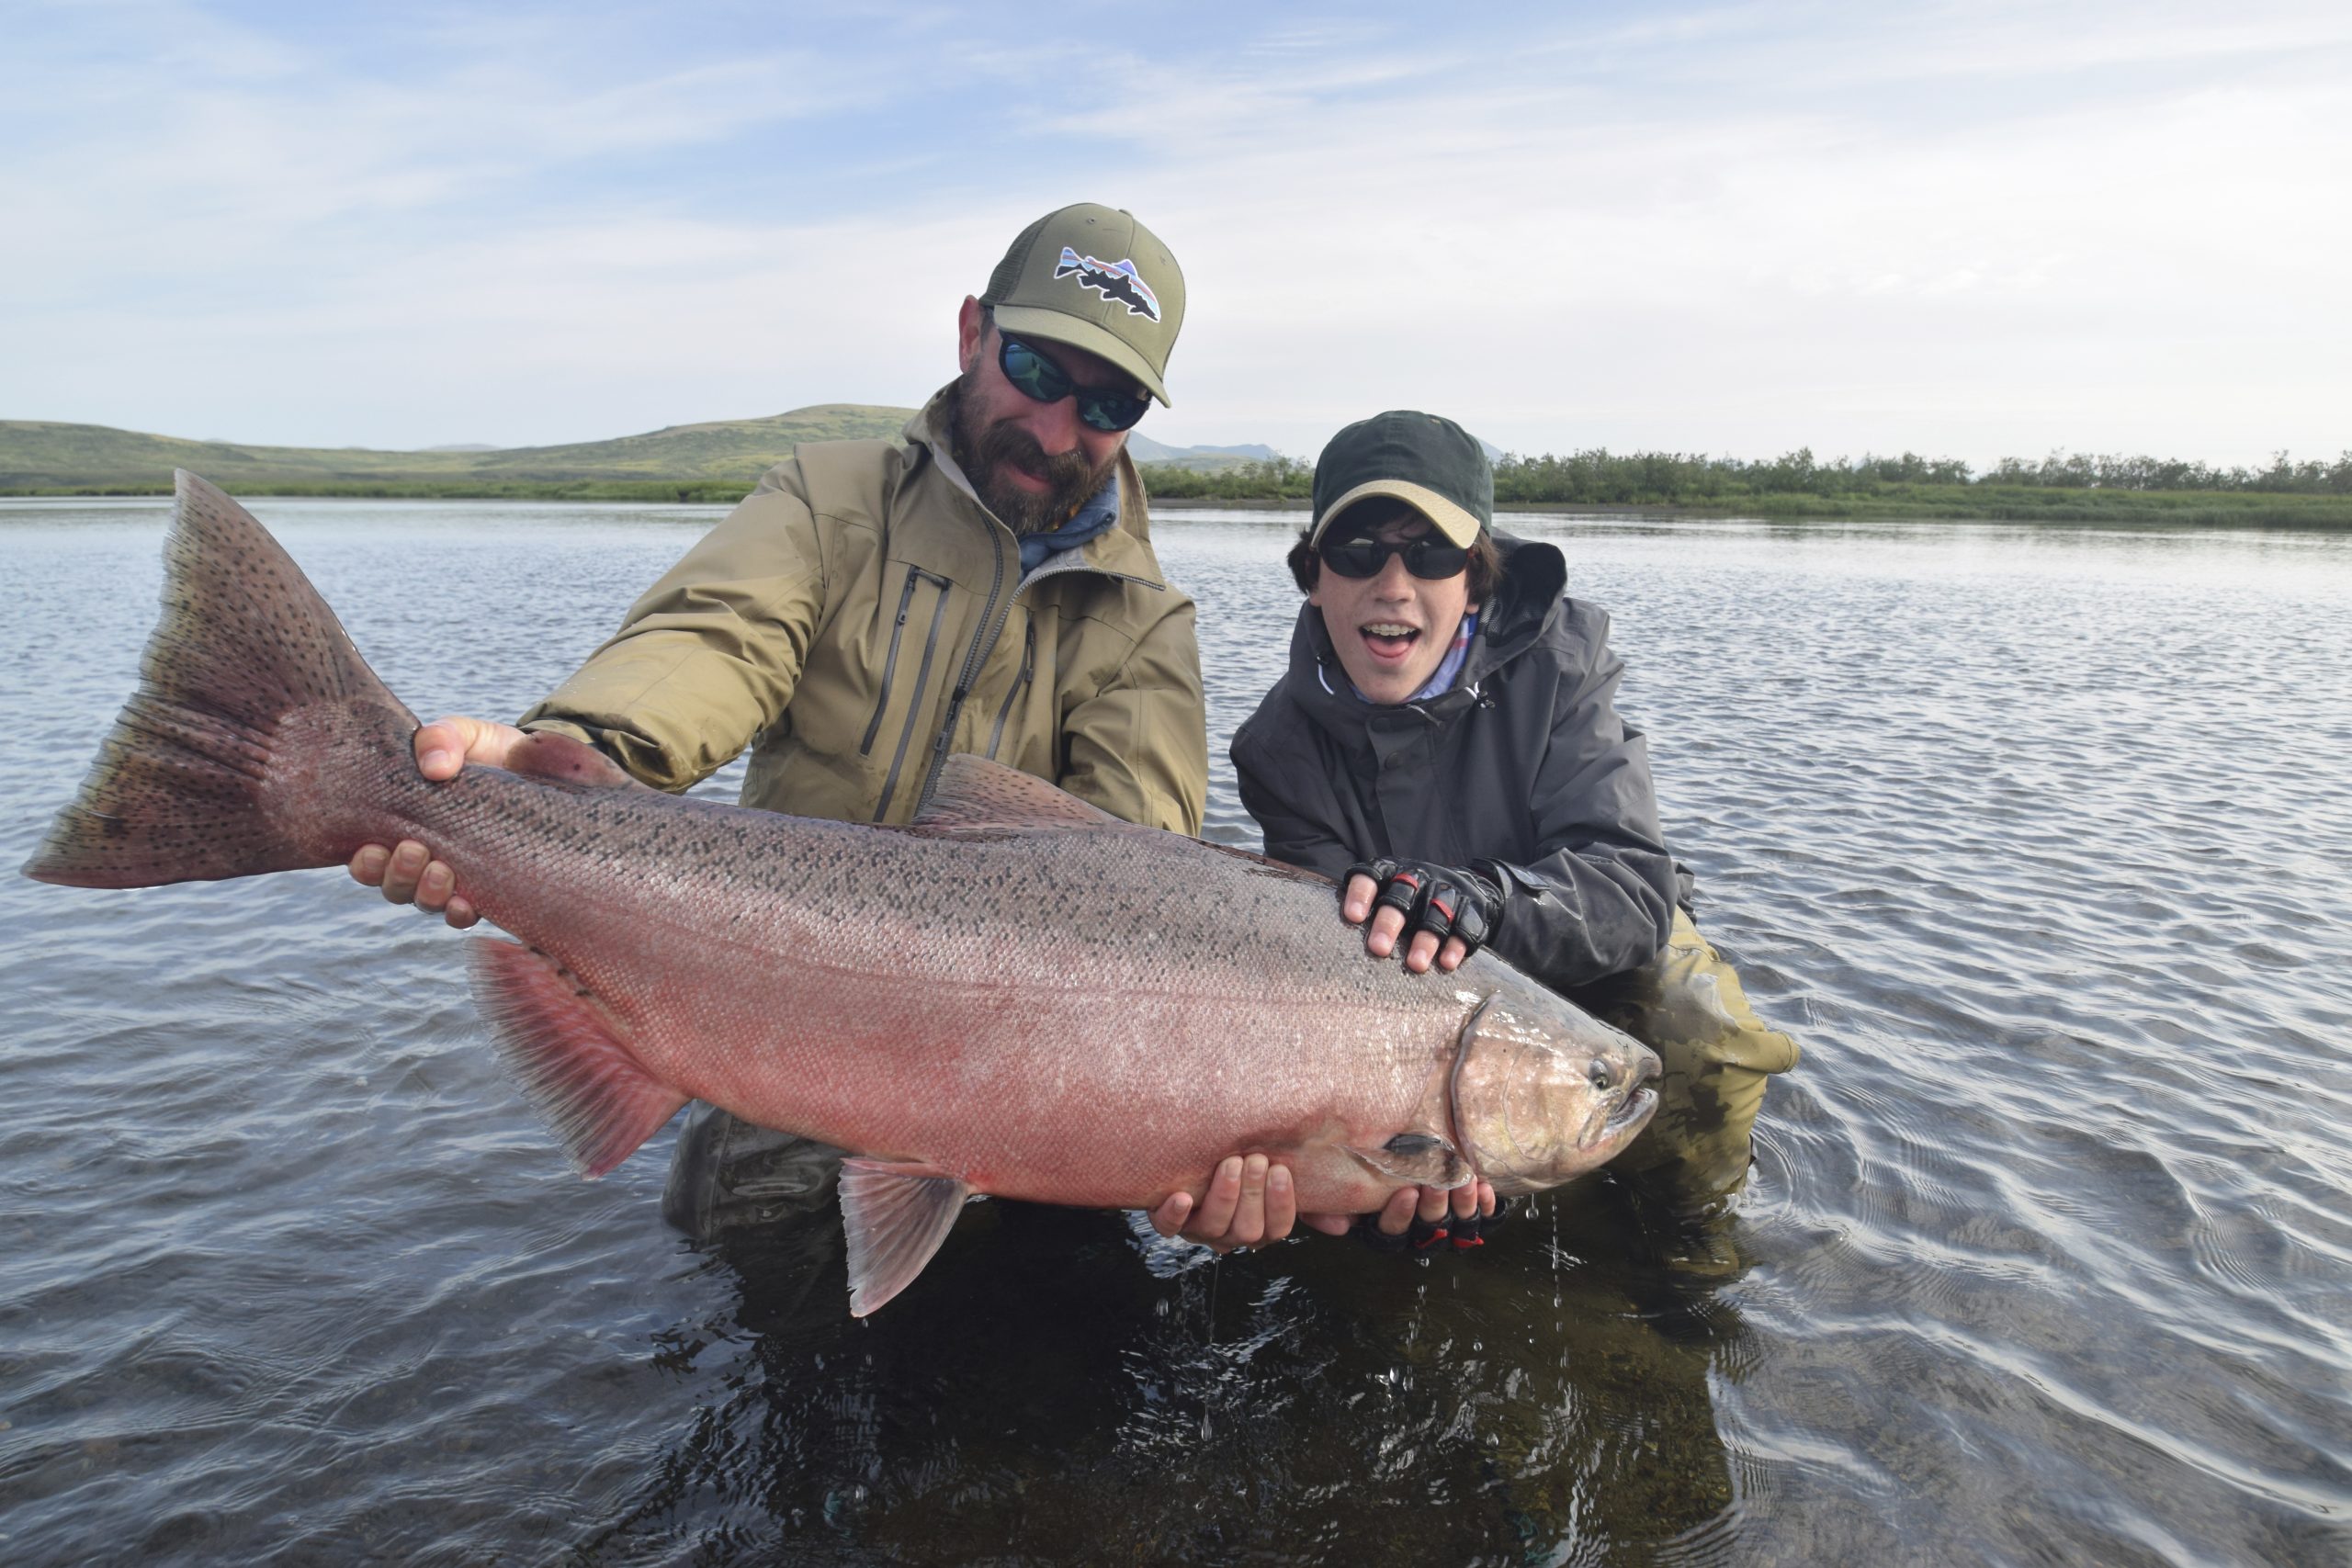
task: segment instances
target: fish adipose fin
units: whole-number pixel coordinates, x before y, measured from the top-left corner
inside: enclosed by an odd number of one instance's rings
[[[1399,1134],[1375,1151],[1345,1145],[1345,1151],[1381,1179],[1408,1185],[1451,1189],[1467,1183],[1475,1174],[1469,1163],[1449,1141],[1431,1134],[1418,1133]]]
[[[618,1166],[685,1103],[688,1096],[650,1076],[605,1010],[571,973],[541,952],[497,938],[474,938],[468,944],[476,1002],[493,1025],[500,1054],[533,1106],[552,1127],[577,1169],[593,1179]]]
[[[273,784],[301,779],[357,756],[404,753],[418,722],[369,670],[331,610],[282,547],[239,503],[197,476],[179,470],[166,547],[161,616],[142,656],[139,682],[74,800],[60,815],[25,872],[39,881],[115,889],[331,865],[349,858],[334,827],[306,815],[305,797],[318,792]]]
[[[1000,833],[1045,829],[1094,829],[1136,830],[1135,827],[1037,777],[973,754],[956,753],[944,759],[934,791],[914,816],[913,827],[933,832]]]
[[[863,1317],[882,1306],[911,1282],[943,1243],[972,1190],[964,1181],[932,1166],[851,1157],[843,1161],[839,1189],[845,1229],[852,1314]]]

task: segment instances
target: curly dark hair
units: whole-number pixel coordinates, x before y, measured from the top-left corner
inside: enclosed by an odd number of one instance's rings
[[[1501,578],[1501,558],[1490,530],[1482,529],[1470,549],[1465,573],[1467,600],[1472,604],[1485,604]],[[1343,514],[1351,529],[1378,530],[1401,516],[1418,516],[1421,514],[1404,502],[1386,497],[1373,497],[1354,504]],[[1311,543],[1315,532],[1311,524],[1301,530],[1285,560],[1301,593],[1312,592],[1319,581],[1320,560]],[[1334,518],[1331,525],[1338,526],[1341,519]]]

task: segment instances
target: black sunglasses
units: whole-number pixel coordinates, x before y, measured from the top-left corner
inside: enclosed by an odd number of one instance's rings
[[[1019,339],[1000,334],[1000,367],[1008,381],[1030,399],[1048,404],[1075,395],[1078,416],[1090,427],[1106,433],[1128,430],[1141,419],[1148,405],[1148,395],[1115,389],[1078,386],[1061,367]]]
[[[1351,579],[1369,579],[1381,573],[1391,555],[1402,556],[1408,572],[1416,578],[1430,581],[1444,581],[1466,570],[1470,551],[1433,533],[1404,542],[1387,542],[1367,538],[1354,538],[1343,542],[1326,540],[1317,550],[1322,562],[1340,576]]]

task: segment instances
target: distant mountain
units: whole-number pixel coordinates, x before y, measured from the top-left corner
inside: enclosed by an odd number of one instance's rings
[[[464,453],[493,451],[502,449],[491,444],[446,444],[417,449],[427,452],[450,452]]]
[[[1256,445],[1171,446],[1140,434],[1130,434],[1127,450],[1136,462],[1212,471],[1250,462],[1270,460],[1276,455],[1271,446]]]

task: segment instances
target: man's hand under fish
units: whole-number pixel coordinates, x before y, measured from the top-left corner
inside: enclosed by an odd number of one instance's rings
[[[473,926],[480,918],[469,900],[455,891],[455,872],[445,863],[433,859],[426,846],[413,840],[390,848],[373,844],[363,846],[349,863],[350,874],[362,885],[379,887],[388,900],[442,914],[450,927],[462,930]],[[512,748],[527,738],[526,732],[512,726],[460,716],[446,716],[417,730],[414,749],[419,771],[429,781],[443,782],[456,776],[467,763],[505,767]]]
[[[1197,1206],[1189,1191],[1173,1194],[1148,1215],[1154,1230],[1167,1239],[1180,1236],[1222,1252],[1285,1239],[1298,1222],[1325,1235],[1344,1235],[1355,1223],[1353,1214],[1298,1214],[1289,1169],[1256,1154],[1222,1160]],[[447,863],[432,858],[427,846],[412,839],[393,847],[368,844],[356,853],[348,867],[356,882],[380,888],[388,900],[441,914],[450,927],[462,930],[477,924],[479,914],[456,887],[455,873]],[[418,770],[428,781],[447,781],[469,764],[502,767],[526,732],[511,726],[464,716],[446,716],[417,730],[415,747]],[[1383,1235],[1402,1236],[1417,1218],[1427,1223],[1494,1214],[1498,1201],[1491,1184],[1482,1180],[1453,1189],[1409,1187],[1395,1191],[1374,1223]],[[1367,948],[1376,959],[1388,956],[1403,926],[1403,915],[1385,908],[1368,933]],[[1364,924],[1376,887],[1370,878],[1359,876],[1351,880],[1342,910],[1351,923]],[[1419,931],[1406,966],[1424,972],[1436,953],[1436,939]],[[1439,966],[1449,971],[1461,962],[1461,942],[1451,940]]]

